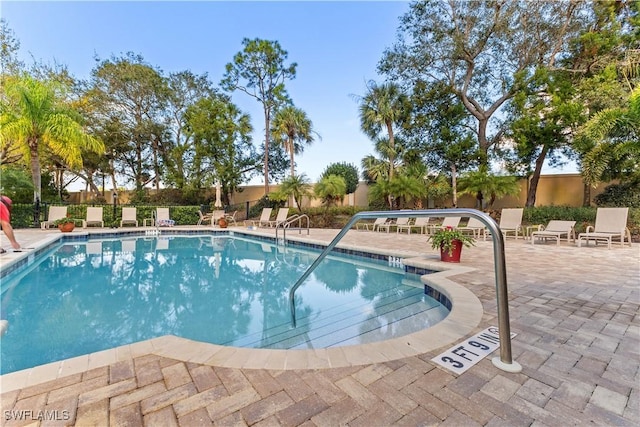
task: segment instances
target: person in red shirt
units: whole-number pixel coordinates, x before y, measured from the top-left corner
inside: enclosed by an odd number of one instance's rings
[[[16,240],[14,234],[13,229],[10,223],[11,211],[12,203],[11,199],[6,196],[0,196],[0,224],[2,227],[2,229],[9,240],[12,246],[15,250],[19,250],[21,246]],[[7,252],[2,248],[0,248],[0,253]]]

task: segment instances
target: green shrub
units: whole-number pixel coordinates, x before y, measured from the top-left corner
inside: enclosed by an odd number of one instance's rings
[[[338,163],[333,163],[326,167],[320,178],[321,179],[331,175],[336,175],[341,177],[344,179],[346,186],[346,194],[354,193],[356,191],[359,180],[359,175],[357,167],[351,164],[344,162]]]
[[[597,195],[594,199],[597,206],[617,207],[629,207],[640,208],[640,182],[627,182],[625,183],[608,185],[601,194]]]

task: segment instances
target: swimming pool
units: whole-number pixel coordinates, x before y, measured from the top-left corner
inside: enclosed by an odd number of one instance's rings
[[[11,325],[2,339],[2,374],[45,363],[168,334],[205,342],[242,347],[287,349],[332,347],[372,342],[405,335],[429,327],[446,317],[450,310],[425,294],[417,275],[406,275],[404,270],[380,261],[351,256],[332,257],[324,262],[297,291],[295,300],[297,324],[293,329],[288,302],[288,290],[317,256],[318,250],[277,246],[268,241],[216,235],[177,236],[92,240],[81,242],[67,242],[52,249],[49,254],[2,281],[2,313]]]

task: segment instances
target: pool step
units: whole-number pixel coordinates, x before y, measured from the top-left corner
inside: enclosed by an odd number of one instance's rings
[[[290,322],[263,329],[260,333],[250,334],[232,344],[237,346],[286,349],[297,348],[326,347],[379,340],[381,335],[386,335],[384,339],[399,336],[425,328],[446,316],[447,311],[436,302],[425,297],[422,289],[404,287],[393,289],[377,294],[371,301],[343,301],[339,304],[308,316],[302,316],[297,319],[297,327],[293,328]],[[376,307],[375,312],[371,312],[370,308],[372,304]],[[336,301],[340,301],[340,297],[336,297]]]

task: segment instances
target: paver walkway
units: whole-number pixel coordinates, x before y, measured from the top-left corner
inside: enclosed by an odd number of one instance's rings
[[[636,426],[640,424],[640,246],[608,249],[604,246],[581,248],[566,244],[556,247],[555,243],[536,245],[510,239],[505,243],[512,332],[519,334],[512,342],[514,359],[524,368],[518,375],[496,369],[487,357],[458,377],[429,361],[452,344],[448,344],[436,351],[389,362],[343,368],[308,370],[268,370],[236,369],[190,363],[148,354],[51,381],[1,394],[2,425],[194,426],[215,425],[357,426],[416,425],[560,426],[579,425],[608,426]],[[482,301],[484,316],[475,333],[489,326],[497,326],[493,258],[490,242],[478,242],[476,247],[464,249],[462,263],[477,270],[451,278],[471,290]],[[414,251],[435,256],[424,236],[351,231],[344,243],[373,247]],[[332,230],[312,230],[309,238],[328,241],[337,233]],[[26,243],[43,237],[38,231],[18,231],[18,239]],[[57,419],[39,422],[38,416]]]

